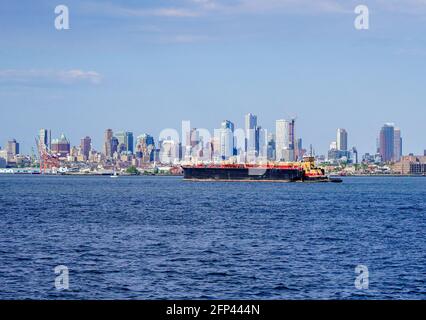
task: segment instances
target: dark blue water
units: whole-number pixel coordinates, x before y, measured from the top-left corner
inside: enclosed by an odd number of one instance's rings
[[[73,299],[369,299],[426,299],[426,178],[346,178],[343,184],[251,183],[186,182],[174,177],[70,177],[0,176],[0,298]],[[69,269],[69,291],[58,291],[54,285],[56,265],[66,265]],[[369,288],[362,290],[355,288],[355,267],[360,264],[367,266],[369,271]]]

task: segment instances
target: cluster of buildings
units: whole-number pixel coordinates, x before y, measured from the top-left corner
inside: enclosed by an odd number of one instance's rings
[[[16,139],[12,139],[7,142],[7,145],[5,149],[0,149],[0,168],[4,168],[9,164],[16,165],[20,161],[19,157],[20,153],[20,146]]]
[[[81,139],[79,145],[73,146],[64,134],[53,140],[51,130],[40,129],[37,139],[38,156],[44,152],[56,158],[65,166],[113,168],[127,168],[131,166],[142,168],[152,167],[155,163],[172,167],[187,162],[219,163],[225,161],[231,163],[264,163],[268,161],[279,161],[288,162],[299,161],[306,155],[315,156],[318,162],[330,167],[352,166],[358,171],[358,165],[389,165],[392,172],[404,174],[426,174],[426,150],[424,156],[402,156],[402,143],[401,130],[391,123],[387,123],[381,128],[378,136],[376,154],[365,153],[359,162],[357,148],[348,146],[348,132],[343,128],[337,129],[336,140],[331,142],[327,156],[317,155],[311,144],[308,151],[303,148],[302,139],[296,136],[295,119],[280,119],[275,121],[275,131],[269,132],[259,124],[256,115],[249,113],[244,116],[244,128],[236,128],[232,121],[224,120],[212,135],[208,130],[187,127],[182,133],[182,142],[179,138],[179,133],[167,131],[160,135],[157,144],[152,135],[146,133],[135,137],[132,132],[126,131],[115,132],[111,129],[106,129],[103,137],[102,150],[98,151],[93,148],[91,137],[87,136]],[[30,156],[20,155],[19,144],[15,139],[11,139],[4,150],[0,148],[0,168],[37,165],[38,157],[34,153]]]

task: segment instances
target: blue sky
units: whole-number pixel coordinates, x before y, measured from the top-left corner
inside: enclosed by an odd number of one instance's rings
[[[384,122],[394,122],[401,128],[404,141],[404,152],[422,153],[426,146],[424,130],[426,91],[426,0],[366,0],[362,1],[312,0],[243,0],[97,1],[3,0],[0,5],[0,146],[13,137],[20,141],[24,151],[29,152],[40,127],[51,128],[55,138],[63,131],[75,146],[83,136],[91,135],[95,147],[100,150],[104,129],[133,131],[135,135],[146,132],[157,136],[163,128],[180,128],[181,120],[190,120],[192,126],[210,129],[218,128],[222,119],[229,119],[242,128],[244,113],[257,113],[260,125],[274,131],[275,119],[297,117],[297,135],[303,138],[306,147],[311,143],[319,153],[325,153],[338,127],[346,128],[349,134],[349,145],[355,145],[361,153],[374,152],[378,131]],[[60,4],[68,5],[70,12],[70,30],[59,31],[54,28],[54,8]],[[355,6],[365,4],[370,8],[370,29],[361,31],[354,28]]]

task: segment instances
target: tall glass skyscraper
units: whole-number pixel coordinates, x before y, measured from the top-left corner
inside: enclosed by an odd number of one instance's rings
[[[246,143],[246,151],[247,155],[255,156],[258,150],[256,150],[256,146],[258,146],[257,138],[256,140],[257,133],[256,135],[257,123],[257,116],[251,113],[248,113],[245,117],[245,121]]]
[[[394,124],[390,123],[387,123],[381,128],[380,133],[379,139],[380,149],[380,153],[382,160],[382,161],[387,162],[392,161],[394,157],[394,138],[395,140],[394,131]]]
[[[133,133],[131,132],[120,131],[115,134],[116,139],[117,138],[119,146],[118,148],[120,152],[121,151],[133,153],[134,151],[134,140]]]
[[[336,139],[337,145],[337,150],[342,151],[347,151],[348,149],[348,135],[346,130],[341,128],[337,129],[337,141]]]

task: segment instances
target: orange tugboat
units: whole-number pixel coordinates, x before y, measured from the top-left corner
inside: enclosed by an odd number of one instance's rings
[[[323,169],[316,167],[314,161],[314,157],[304,157],[303,162],[269,162],[263,165],[251,164],[233,164],[229,163],[215,164],[209,164],[187,165],[182,166],[185,180],[206,181],[252,181],[283,182],[342,182],[342,180],[337,178],[331,178],[326,175]]]

